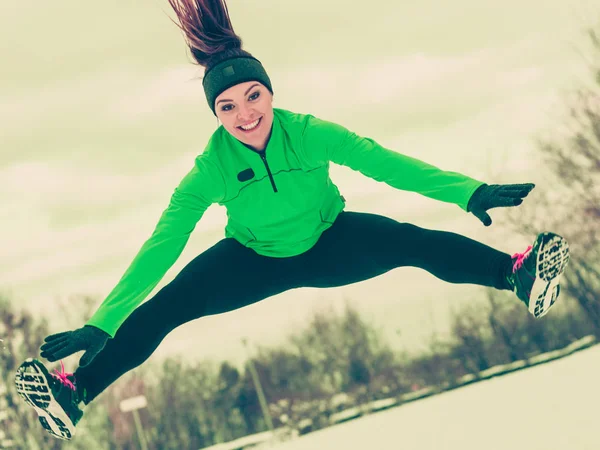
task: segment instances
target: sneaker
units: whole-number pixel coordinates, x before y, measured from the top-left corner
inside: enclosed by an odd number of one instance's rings
[[[538,235],[533,245],[528,247],[525,252],[512,255],[513,268],[508,280],[514,292],[527,306],[530,313],[537,318],[544,316],[554,304],[560,294],[560,278],[569,260],[569,249],[567,241],[563,238],[553,233],[546,232]]]
[[[75,427],[84,413],[78,407],[80,400],[74,383],[75,379],[74,374],[64,373],[64,366],[61,360],[61,371],[50,374],[42,363],[35,359],[29,358],[18,369],[15,376],[15,383],[18,394],[24,399],[26,403],[33,407],[38,414],[40,423],[49,433],[60,439],[70,440],[75,433]]]

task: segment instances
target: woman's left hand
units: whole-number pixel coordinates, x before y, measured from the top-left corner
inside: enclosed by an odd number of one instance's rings
[[[499,207],[507,207],[518,206],[523,202],[523,198],[527,196],[536,185],[530,183],[525,184],[495,185],[489,185],[485,184],[479,187],[472,196],[468,203],[467,210],[476,216],[486,227],[492,225],[492,218],[485,212],[489,209]]]
[[[85,325],[81,328],[73,331],[62,332],[45,337],[45,343],[41,347],[41,356],[51,362],[53,362],[69,356],[84,349],[85,353],[81,358],[79,363],[80,367],[86,367],[105,346],[111,335],[96,327],[89,325]]]

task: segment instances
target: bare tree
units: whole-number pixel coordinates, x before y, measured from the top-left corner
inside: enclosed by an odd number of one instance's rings
[[[505,304],[498,300],[498,294],[490,289],[487,294],[491,306],[488,318],[489,323],[495,335],[497,340],[503,344],[506,350],[507,355],[510,362],[521,360],[526,358],[527,349],[524,345],[520,335],[516,334],[509,324],[506,323],[506,308]],[[515,312],[517,305],[512,304],[510,313]]]
[[[531,202],[529,206],[509,215],[509,222],[521,233],[531,236],[543,230],[554,231],[564,236],[570,243],[571,257],[561,285],[561,291],[577,300],[595,329],[596,336],[600,337],[600,131],[600,39],[593,29],[588,33],[592,46],[593,57],[590,62],[591,81],[588,86],[578,89],[571,98],[567,100],[568,118],[560,127],[563,131],[558,135],[538,140],[538,146],[544,161],[540,166],[540,171],[547,171],[546,189],[535,193],[536,202]]]
[[[490,354],[488,350],[492,335],[490,327],[486,320],[486,314],[479,308],[472,305],[460,307],[460,310],[453,310],[451,321],[451,332],[452,336],[455,341],[453,351],[454,355],[460,360],[464,368],[467,373],[476,373],[485,370],[493,365]]]
[[[101,449],[107,448],[111,444],[107,438],[109,429],[104,412],[100,409],[92,410],[91,414],[86,411],[86,423],[80,426],[77,437],[67,444],[53,437],[40,426],[37,415],[18,395],[14,386],[14,376],[19,365],[27,358],[39,358],[39,347],[49,330],[48,319],[40,318],[25,310],[18,310],[13,302],[8,296],[0,294],[0,361],[0,411],[2,424],[0,436],[0,448],[23,449],[57,449],[68,448],[73,450],[94,448]]]

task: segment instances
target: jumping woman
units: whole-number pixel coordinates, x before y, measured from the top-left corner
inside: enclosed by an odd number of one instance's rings
[[[536,318],[546,314],[559,295],[559,279],[569,259],[567,242],[555,233],[541,233],[523,253],[508,254],[456,233],[425,229],[375,214],[345,211],[345,200],[329,176],[329,162],[343,165],[394,188],[412,192],[455,205],[478,218],[487,227],[493,222],[487,212],[490,208],[518,206],[533,188],[534,184],[490,185],[459,173],[444,170],[386,148],[333,122],[273,107],[273,85],[261,62],[242,48],[242,40],[233,30],[225,0],[169,0],[195,61],[204,68],[203,86],[208,105],[221,123],[176,188],[155,229],[115,287],[82,328],[47,336],[40,355],[52,363],[80,351],[85,351],[74,374],[56,370],[52,373],[37,359],[27,359],[16,372],[16,389],[35,410],[43,427],[57,438],[71,439],[83,414],[82,409],[124,374],[145,362],[172,330],[195,319],[238,309],[291,289],[306,287],[330,288],[360,282],[404,266],[418,267],[449,283],[480,285],[514,292]],[[213,202],[226,207],[228,219],[223,239],[195,258],[150,300],[143,302],[180,255],[202,215]]]

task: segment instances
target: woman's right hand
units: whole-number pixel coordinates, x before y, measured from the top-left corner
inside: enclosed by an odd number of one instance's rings
[[[45,344],[41,345],[41,356],[51,362],[59,360],[79,351],[85,350],[86,351],[79,361],[79,366],[84,367],[90,364],[95,357],[104,347],[111,335],[98,328],[90,325],[85,325],[84,327],[71,331],[63,332],[47,336],[44,340]]]

